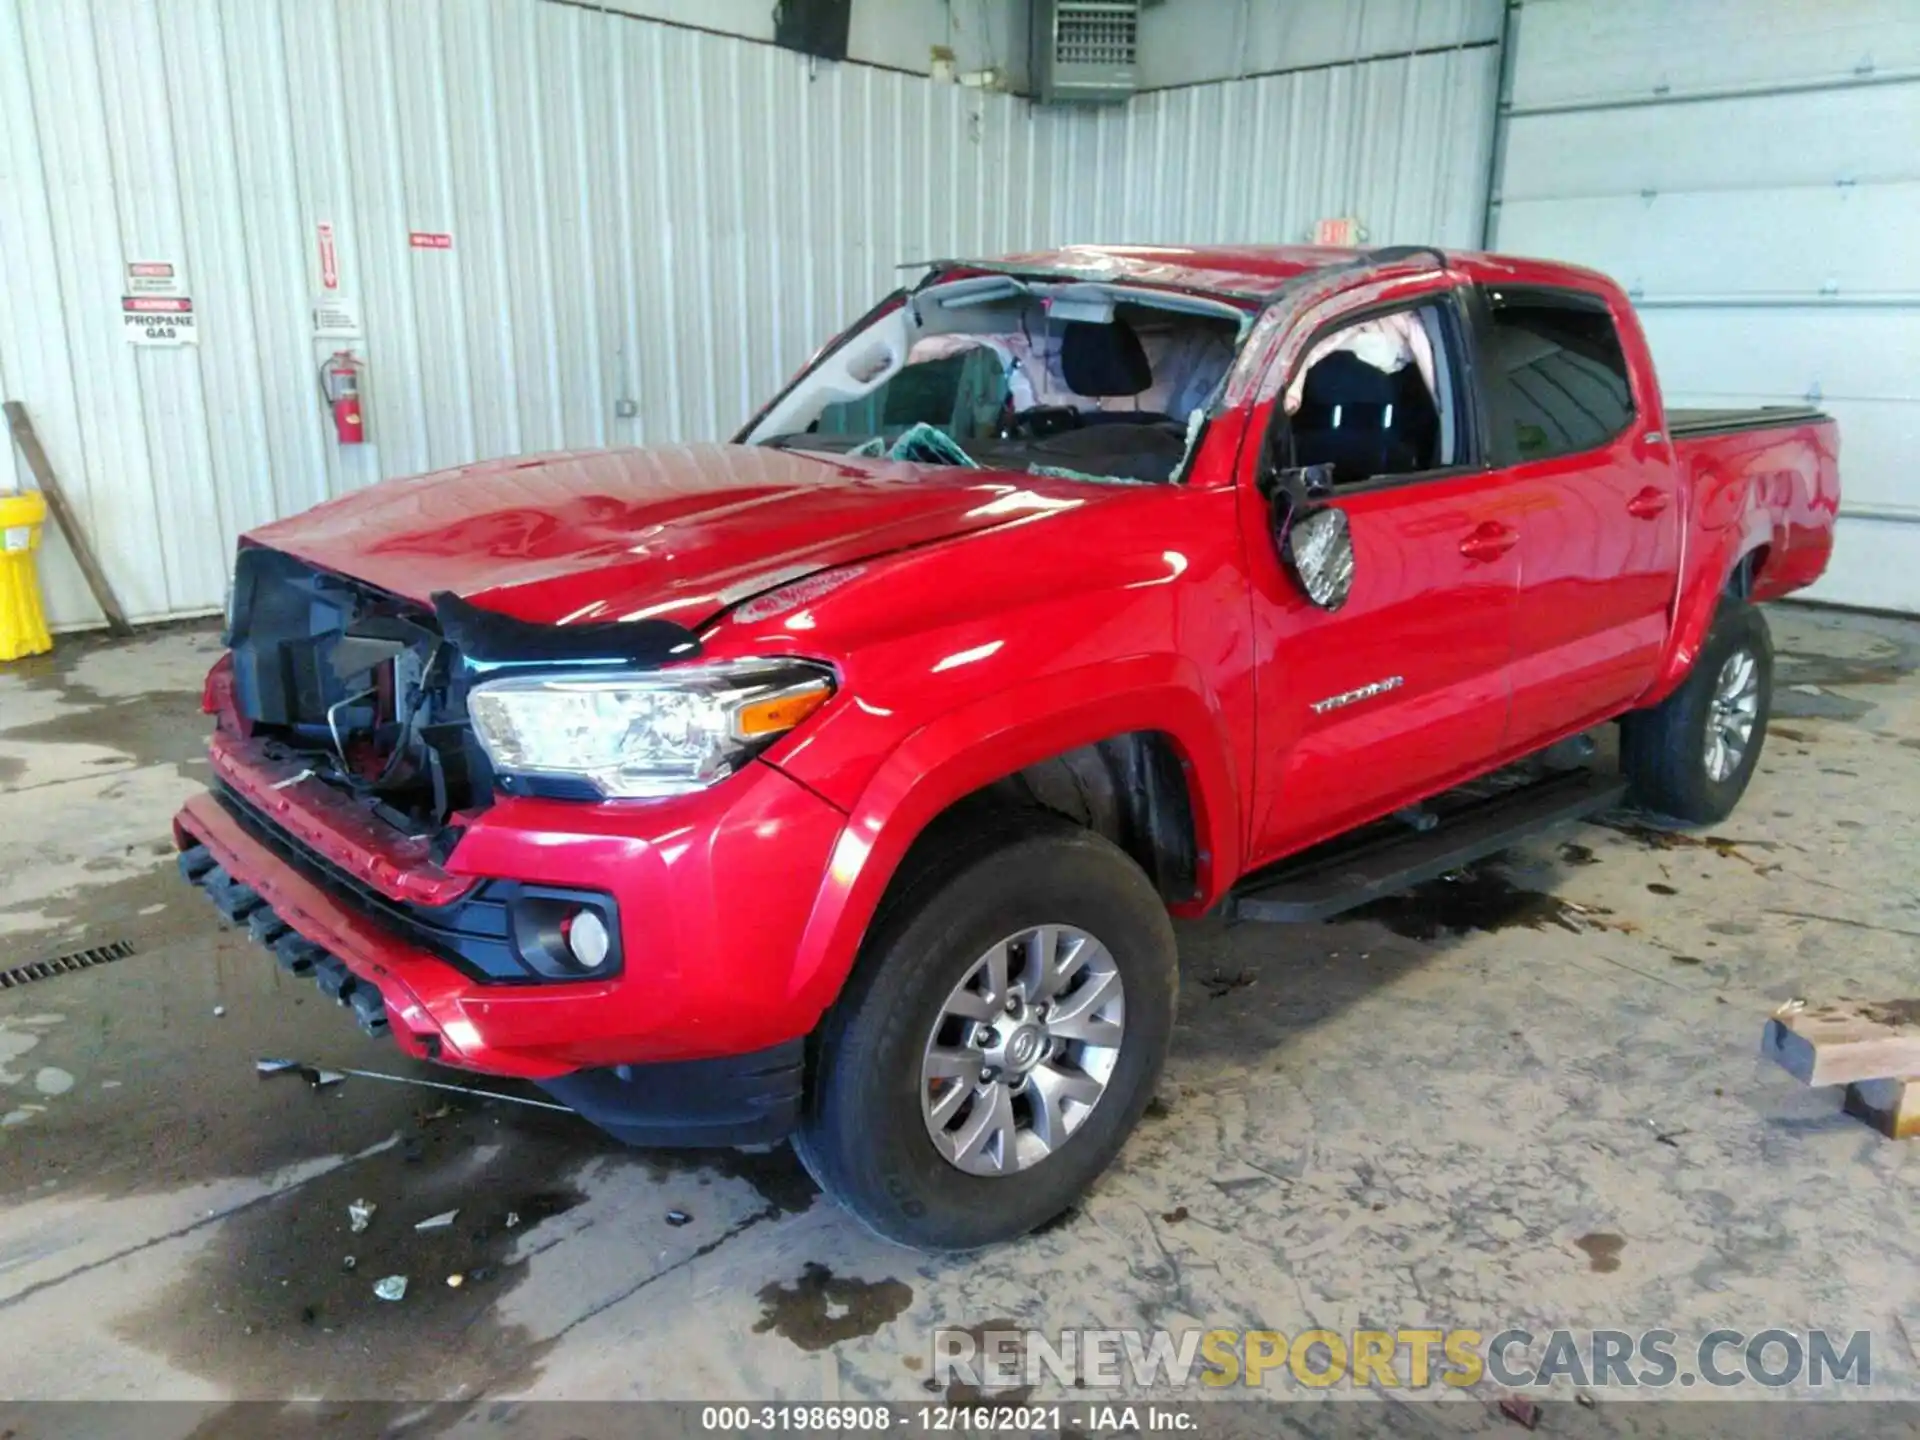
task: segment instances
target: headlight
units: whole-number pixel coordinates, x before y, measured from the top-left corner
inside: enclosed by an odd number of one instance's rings
[[[772,739],[796,726],[832,694],[832,674],[820,665],[794,661],[756,660],[688,666],[654,672],[507,677],[478,684],[468,695],[469,718],[497,773],[585,781],[609,798],[667,796],[702,789],[729,774]]]

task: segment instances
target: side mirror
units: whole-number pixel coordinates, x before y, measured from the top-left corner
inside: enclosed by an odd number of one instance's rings
[[[1356,562],[1346,513],[1326,503],[1333,492],[1333,466],[1321,465],[1269,470],[1264,485],[1269,501],[1275,542],[1287,568],[1311,603],[1329,611],[1340,609],[1350,595]]]
[[[1281,541],[1284,560],[1309,600],[1327,611],[1337,610],[1348,600],[1354,576],[1355,560],[1348,520],[1343,510],[1329,506],[1295,519]]]

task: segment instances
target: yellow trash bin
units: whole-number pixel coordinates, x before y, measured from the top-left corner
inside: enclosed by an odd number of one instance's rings
[[[46,652],[53,646],[42,608],[33,558],[46,516],[45,500],[37,491],[19,493],[0,492],[0,662]]]

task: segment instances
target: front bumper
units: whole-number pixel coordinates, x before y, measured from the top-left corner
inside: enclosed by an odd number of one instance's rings
[[[344,857],[322,853],[248,807],[236,786],[191,798],[174,819],[183,866],[236,921],[243,921],[290,966],[307,968],[372,1030],[384,1029],[411,1056],[545,1083],[583,1071],[745,1058],[749,1075],[783,1071],[778,1056],[809,1032],[829,998],[795,978],[794,958],[845,817],[770,766],[755,764],[708,792],[664,801],[600,805],[504,798],[474,818],[446,868],[476,885],[488,879],[600,890],[617,901],[625,958],[622,972],[607,979],[503,982],[476,975],[392,920],[398,895],[370,895]],[[215,762],[225,781],[246,761],[230,753]]]

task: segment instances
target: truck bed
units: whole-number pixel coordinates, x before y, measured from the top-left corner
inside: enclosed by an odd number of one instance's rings
[[[1832,418],[1807,406],[1778,406],[1749,409],[1672,409],[1665,413],[1676,459],[1686,476],[1695,525],[1703,537],[1724,537],[1696,550],[1698,556],[1712,555],[1729,543],[1732,555],[1758,554],[1749,577],[1749,595],[1756,600],[1772,600],[1813,582],[1825,568],[1832,549],[1839,502],[1838,431]]]
[[[1765,406],[1752,408],[1708,409],[1667,409],[1666,416],[1670,435],[1676,438],[1721,434],[1818,422],[1827,418],[1824,413],[1807,406]]]

